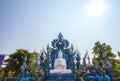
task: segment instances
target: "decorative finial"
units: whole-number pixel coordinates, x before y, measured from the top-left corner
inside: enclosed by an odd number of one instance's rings
[[[67,48],[69,45],[69,41],[63,38],[63,35],[60,33],[59,32],[58,38],[53,40],[51,43],[52,43],[52,47],[55,48],[61,49],[62,48]]]
[[[63,38],[63,34],[62,36],[61,31],[58,36],[58,38]]]
[[[118,50],[118,55],[120,59],[120,52]]]
[[[73,44],[71,44],[71,47],[70,47],[73,52],[74,49]]]
[[[46,48],[48,52],[50,49],[50,47],[48,43]]]

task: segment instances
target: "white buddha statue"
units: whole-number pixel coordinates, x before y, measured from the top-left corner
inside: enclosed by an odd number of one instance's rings
[[[72,71],[70,69],[66,69],[67,65],[66,67],[66,61],[67,60],[63,59],[62,55],[62,51],[60,50],[58,53],[58,57],[59,58],[55,59],[54,65],[54,69],[52,70],[50,70],[50,74],[70,74]]]

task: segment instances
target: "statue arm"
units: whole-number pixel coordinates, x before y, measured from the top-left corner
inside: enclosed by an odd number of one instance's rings
[[[66,62],[67,61],[63,60],[64,64],[63,62],[63,65],[66,66]]]
[[[54,69],[57,65],[58,67],[58,61],[55,60],[54,65]]]
[[[62,66],[65,70],[66,68],[66,61],[64,60],[60,60],[62,61],[55,60],[54,67],[55,68],[59,66]]]
[[[61,64],[64,68],[65,70],[66,68],[66,61],[64,60],[62,60]]]

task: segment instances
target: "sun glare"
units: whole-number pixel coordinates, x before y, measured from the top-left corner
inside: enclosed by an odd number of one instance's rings
[[[88,6],[88,13],[93,16],[98,16],[100,15],[104,12],[105,8],[105,3],[101,0],[95,0],[91,2]]]

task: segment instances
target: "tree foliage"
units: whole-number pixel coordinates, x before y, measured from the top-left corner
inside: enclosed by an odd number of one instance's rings
[[[4,70],[0,70],[0,78],[3,78],[5,73],[5,71]]]
[[[112,49],[110,45],[106,45],[106,43],[102,43],[102,45],[98,40],[95,44],[95,46],[93,48],[93,52],[95,55],[103,60],[106,58],[111,59],[115,58],[116,55],[113,53],[112,54]]]
[[[113,71],[115,75],[115,76],[120,78],[120,64],[116,64],[116,65],[113,69]]]
[[[117,66],[119,65],[116,65],[120,62],[116,59],[115,60],[116,54],[113,53],[112,50],[111,46],[106,44],[107,43],[100,43],[98,40],[95,44],[95,46],[93,48],[93,52],[92,52],[96,58],[97,63],[102,67],[100,68],[103,68],[104,62],[106,59],[109,61],[112,66],[112,70],[115,75],[115,72],[120,73],[118,69],[117,71],[118,67]]]
[[[14,77],[19,76],[20,72],[20,68],[22,65],[24,61],[26,55],[27,55],[27,59],[26,63],[28,64],[29,60],[31,59],[32,60],[31,65],[32,68],[31,71],[34,70],[35,72],[35,66],[32,65],[35,65],[34,57],[35,59],[34,54],[35,53],[31,53],[27,51],[29,50],[18,49],[15,53],[9,55],[9,58],[5,60],[6,66],[4,69],[5,71],[5,75],[3,76],[10,77]]]

